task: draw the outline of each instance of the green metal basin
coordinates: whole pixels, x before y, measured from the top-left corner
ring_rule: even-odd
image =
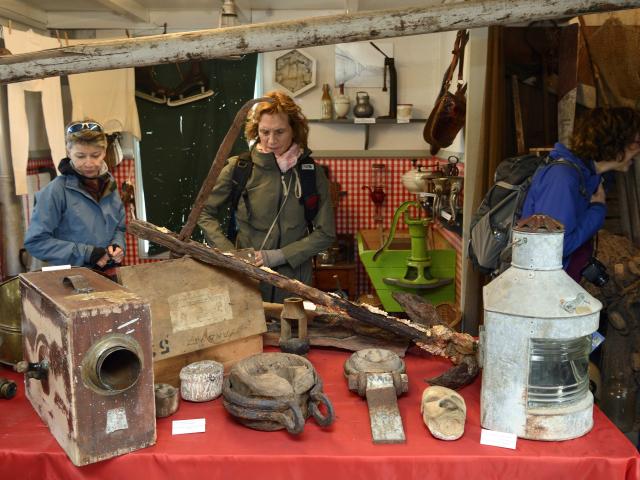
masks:
[[[407,268],[407,260],[411,251],[407,249],[398,250],[388,249],[382,252],[374,263],[373,258],[375,250],[367,249],[362,235],[357,232],[358,253],[361,261],[381,301],[384,308],[387,312],[403,312],[402,308],[392,297],[392,293],[396,291],[403,291],[417,294],[435,304],[446,301],[455,302],[455,281],[456,251],[452,249],[428,250],[432,263],[430,271],[432,276],[439,278],[450,278],[454,280],[449,284],[428,290],[418,290],[385,284],[383,278],[403,278]]]

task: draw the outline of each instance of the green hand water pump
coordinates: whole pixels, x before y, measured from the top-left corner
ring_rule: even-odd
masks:
[[[426,248],[426,227],[431,222],[431,218],[413,218],[407,210],[411,207],[422,208],[418,201],[405,201],[395,212],[389,235],[383,246],[374,253],[373,261],[377,260],[381,253],[386,250],[393,241],[398,221],[404,213],[404,223],[408,226],[411,243],[411,252],[407,260],[407,269],[403,278],[383,277],[383,282],[388,285],[420,290],[433,289],[449,284],[454,280],[450,278],[442,279],[433,277],[430,272],[431,260]]]

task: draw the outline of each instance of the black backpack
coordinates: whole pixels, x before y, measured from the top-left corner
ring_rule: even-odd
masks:
[[[238,157],[238,161],[232,173],[232,187],[228,203],[221,210],[220,224],[225,235],[230,241],[234,242],[237,235],[237,225],[235,214],[240,198],[246,195],[245,187],[252,173],[253,163],[250,152],[242,152]],[[304,206],[305,222],[306,220],[310,233],[313,229],[312,222],[318,212],[320,196],[317,191],[316,180],[315,161],[309,156],[305,156],[296,165],[300,179],[302,194],[300,201]]]
[[[533,177],[537,170],[548,165],[567,165],[577,170],[580,176],[580,195],[587,196],[583,174],[579,167],[574,163],[564,159],[557,159],[553,160],[548,157],[541,157],[531,154],[508,158],[499,163],[496,169],[493,185],[483,199],[470,224],[470,238],[468,248],[468,255],[471,262],[480,272],[486,275],[496,276],[510,266],[511,256],[511,231],[514,224],[520,218],[525,198]]]

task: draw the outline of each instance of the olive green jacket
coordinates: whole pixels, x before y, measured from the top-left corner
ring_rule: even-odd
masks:
[[[329,183],[322,168],[316,163],[316,184],[320,199],[318,212],[313,222],[313,232],[309,234],[304,215],[304,206],[296,196],[296,178],[295,167],[281,175],[274,155],[261,153],[254,147],[251,152],[253,163],[253,169],[237,208],[238,235],[235,246],[226,238],[216,217],[219,209],[227,200],[231,192],[232,174],[239,157],[232,157],[222,171],[197,222],[203,230],[208,243],[224,251],[246,248],[261,250],[282,249],[287,263],[273,269],[282,274],[310,285],[312,277],[312,256],[334,244],[336,236],[334,215],[330,197]],[[261,285],[264,300],[278,302],[290,295],[266,285]],[[285,185],[289,186],[289,194],[266,242],[265,238],[285,197]],[[312,152],[305,150],[300,158],[308,156]]]

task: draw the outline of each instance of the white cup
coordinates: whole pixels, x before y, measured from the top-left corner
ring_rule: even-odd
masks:
[[[398,104],[397,107],[397,119],[400,120],[410,120],[412,116],[412,112],[413,104]]]

